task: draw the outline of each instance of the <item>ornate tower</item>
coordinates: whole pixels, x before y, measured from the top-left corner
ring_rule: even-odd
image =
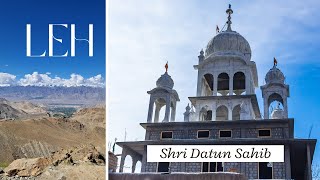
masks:
[[[280,69],[277,68],[277,62],[275,58],[274,60],[275,62],[273,67],[269,70],[265,77],[265,80],[266,84],[262,86],[261,87],[264,106],[264,119],[275,118],[277,119],[288,118],[288,110],[287,99],[289,96],[289,85],[285,85],[285,78],[283,74]],[[276,101],[282,104],[283,109],[282,110],[279,104],[278,105],[273,111],[270,118],[270,106],[272,102],[273,102]]]
[[[160,109],[161,110],[165,105],[165,114],[164,118],[161,122],[169,122],[169,119],[171,122],[175,121],[176,109],[176,105],[177,101],[180,101],[178,94],[173,88],[174,84],[174,82],[171,77],[167,72],[168,68],[168,64],[166,64],[165,69],[166,67],[166,72],[157,80],[156,85],[157,87],[147,92],[150,96],[149,108],[148,113],[147,122],[159,122]],[[170,115],[170,110],[171,112],[171,118]],[[154,117],[153,115],[154,112]]]
[[[255,87],[258,87],[258,79],[256,66],[255,62],[251,61],[251,49],[249,44],[245,38],[231,28],[231,15],[233,12],[230,5],[226,12],[228,15],[227,28],[224,32],[223,30],[210,40],[204,53],[201,49],[199,57],[199,63],[193,67],[198,71],[197,96],[189,98],[196,110],[194,118],[190,121],[221,120],[257,119],[261,118],[255,92]]]

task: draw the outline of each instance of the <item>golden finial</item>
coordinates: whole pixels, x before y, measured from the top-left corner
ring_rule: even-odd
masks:
[[[166,73],[168,70],[168,60],[167,63],[165,65]]]

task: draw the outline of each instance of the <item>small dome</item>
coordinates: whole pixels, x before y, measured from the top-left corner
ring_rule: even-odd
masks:
[[[245,38],[235,31],[225,31],[221,32],[210,40],[208,44],[205,53],[206,51],[206,57],[208,57],[212,55],[215,56],[228,55],[235,56],[239,56],[245,59],[246,60],[250,60],[251,58],[251,50],[250,46],[248,42]]]
[[[268,72],[265,77],[265,80],[267,84],[272,83],[280,83],[284,84],[284,82],[285,78],[283,73],[275,66],[272,67],[274,68],[271,68]]]
[[[174,85],[174,82],[171,77],[166,71],[157,81],[156,83],[157,87],[167,88],[172,89]]]

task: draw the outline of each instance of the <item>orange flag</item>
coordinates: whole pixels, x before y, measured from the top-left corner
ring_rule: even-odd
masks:
[[[168,69],[168,61],[165,65],[166,73]]]

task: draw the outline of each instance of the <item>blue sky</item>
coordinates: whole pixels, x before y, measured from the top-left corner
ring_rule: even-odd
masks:
[[[110,77],[108,82],[109,88],[109,141],[116,137],[123,142],[125,127],[127,132],[127,140],[143,140],[145,131],[138,123],[146,122],[149,99],[147,91],[155,87],[155,82],[164,72],[164,64],[169,60],[169,73],[175,81],[174,89],[178,92],[181,100],[177,106],[176,121],[182,121],[185,107],[189,102],[187,97],[196,95],[196,87],[197,73],[192,66],[196,64],[199,52],[215,34],[216,25],[222,27],[227,19],[225,11],[230,1],[222,0],[205,0],[201,1],[193,0],[156,0],[152,1],[144,0],[124,0],[120,1],[110,0],[109,5],[109,17],[108,68]],[[265,75],[273,64],[273,57],[278,58],[278,66],[286,76],[286,83],[290,85],[289,112],[289,117],[295,118],[295,138],[308,138],[309,128],[314,125],[311,138],[320,139],[320,121],[319,117],[320,107],[320,99],[318,91],[320,87],[320,26],[319,15],[320,2],[316,0],[303,1],[297,0],[284,0],[280,2],[275,0],[265,1],[259,0],[255,1],[241,0],[242,1],[231,1],[234,12],[232,16],[232,29],[243,35],[249,41],[252,51],[252,59],[257,65],[259,80],[259,86],[263,85]],[[259,87],[256,91],[261,111],[263,110],[261,92]],[[320,148],[317,148],[314,159],[316,164],[320,164]]]
[[[0,85],[5,84],[6,80],[10,79],[6,73],[16,76],[14,81],[18,81],[22,78],[29,80],[25,75],[29,75],[33,76],[33,82],[40,82],[47,78],[53,78],[58,77],[64,80],[72,79],[71,74],[80,75],[75,77],[78,81],[82,77],[84,80],[99,75],[104,79],[105,73],[105,0],[84,0],[78,1],[56,0],[52,1],[34,0],[2,0],[0,4],[0,10],[1,14],[0,19],[1,26],[0,30],[1,36],[0,51]],[[44,50],[48,50],[48,24],[70,24],[76,24],[76,38],[88,38],[88,24],[93,24],[94,28],[94,57],[88,57],[88,45],[85,43],[76,43],[76,57],[54,58],[50,57],[42,58],[38,58],[26,57],[26,24],[31,24],[32,54],[41,54]],[[64,29],[58,26],[54,31],[55,36],[63,39],[63,44],[54,43],[54,53],[58,54],[62,54],[68,49],[70,54],[70,29]],[[46,73],[48,77],[44,77]]]

